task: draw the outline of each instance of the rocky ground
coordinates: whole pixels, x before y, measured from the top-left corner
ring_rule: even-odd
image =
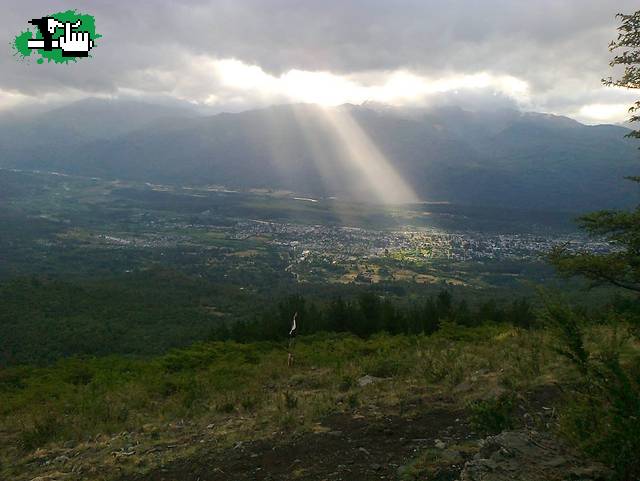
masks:
[[[204,448],[187,458],[181,459],[143,475],[124,477],[120,480],[150,481],[309,480],[319,481],[386,480],[535,481],[554,480],[595,481],[608,479],[608,472],[602,466],[582,459],[547,432],[541,431],[553,421],[554,411],[553,403],[558,393],[552,386],[529,393],[519,406],[519,428],[485,438],[474,431],[466,411],[455,407],[453,400],[445,397],[427,399],[417,398],[403,407],[407,414],[387,415],[377,412],[329,415],[310,432],[289,436],[285,432],[274,433],[273,438],[252,442],[237,442],[233,447],[219,450]]]
[[[481,442],[481,448],[471,461],[466,462],[460,474],[460,481],[480,481],[545,480],[552,481],[557,480],[592,481],[608,479],[609,473],[604,467],[596,463],[587,462],[576,455],[550,434],[527,430],[506,431],[494,436],[488,437]]]
[[[358,414],[352,415],[332,415],[317,425],[313,432],[289,438],[283,435],[277,435],[272,439],[256,442],[237,443],[232,449],[205,453],[190,459],[181,460],[154,472],[135,479],[149,481],[190,480],[211,481],[234,480],[365,480],[396,479],[403,465],[423,449],[434,447],[435,440],[447,445],[467,442],[470,436],[469,427],[462,412],[437,409],[412,417],[388,416],[372,417]]]
[[[423,387],[407,388],[395,401],[381,402],[394,393],[388,380],[365,375],[357,380],[358,389],[367,390],[369,401],[318,417],[318,421],[299,429],[295,415],[290,429],[282,427],[272,432],[251,433],[247,418],[231,416],[225,421],[209,425],[179,420],[163,427],[151,425],[109,437],[101,435],[82,444],[37,450],[24,462],[22,472],[16,479],[28,481],[250,481],[364,481],[381,480],[538,481],[557,480],[590,481],[607,480],[608,472],[601,466],[583,459],[566,447],[552,434],[556,419],[556,407],[562,396],[556,384],[541,385],[517,396],[509,428],[491,437],[479,427],[468,405],[461,401],[466,392],[478,395],[482,386],[482,396],[490,399],[504,394],[504,389],[491,381],[495,377],[490,373],[479,373],[473,381],[461,383],[451,390],[439,392]],[[242,434],[223,442],[224,432]]]

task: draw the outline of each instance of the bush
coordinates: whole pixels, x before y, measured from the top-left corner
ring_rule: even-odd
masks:
[[[440,344],[427,351],[424,359],[423,370],[426,380],[431,383],[438,383],[444,380],[451,380],[450,384],[455,384],[455,380],[462,378],[462,367],[459,361],[461,354],[459,349],[455,349],[447,344]]]
[[[20,434],[20,445],[23,449],[28,451],[33,450],[42,446],[56,438],[60,432],[61,426],[57,417],[51,414],[49,414],[35,420],[31,426],[25,426]]]
[[[232,413],[235,409],[235,405],[232,401],[228,400],[224,400],[216,405],[216,410],[219,412],[227,414]]]
[[[471,412],[471,423],[474,428],[484,434],[496,434],[504,430],[511,429],[514,427],[514,408],[515,400],[513,394],[507,394],[497,398],[485,400],[478,400],[469,404],[469,408]]]
[[[621,358],[625,345],[634,340],[633,329],[625,330],[618,315],[605,320],[611,325],[609,339],[598,339],[595,344],[587,341],[584,328],[585,320],[569,307],[557,302],[547,304],[546,319],[558,332],[558,351],[568,359],[577,369],[579,379],[570,392],[560,418],[560,431],[571,441],[589,455],[613,468],[617,480],[628,481],[640,479],[640,464],[637,457],[640,452],[640,358],[636,356],[623,362]]]
[[[383,378],[393,377],[399,374],[403,369],[403,367],[398,359],[387,357],[374,357],[365,364],[364,371],[371,376]]]
[[[338,385],[338,389],[343,392],[349,391],[352,388],[356,385],[356,382],[353,376],[349,375],[344,375],[340,380]]]
[[[286,410],[292,410],[298,407],[298,399],[294,394],[287,390],[283,394],[284,406]]]

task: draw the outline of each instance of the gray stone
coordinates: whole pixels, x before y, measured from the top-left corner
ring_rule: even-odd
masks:
[[[610,472],[602,465],[584,460],[557,439],[550,434],[522,430],[520,431],[508,431],[486,438],[474,458],[466,463],[460,475],[460,481],[541,481],[571,479],[583,481],[605,481],[610,478]]]
[[[357,381],[358,386],[363,387],[367,386],[368,385],[373,384],[381,380],[381,378],[375,377],[370,375],[367,375],[360,377]]]

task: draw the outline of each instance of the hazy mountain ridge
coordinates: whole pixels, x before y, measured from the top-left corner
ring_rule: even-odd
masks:
[[[253,187],[282,188],[315,195],[340,195],[367,190],[360,182],[361,173],[355,168],[323,110],[311,105],[286,105],[239,113],[201,116],[194,111],[139,103],[85,100],[23,121],[17,126],[0,118],[0,166],[56,170],[84,175],[170,183],[221,184],[242,188]],[[456,107],[443,107],[422,111],[406,111],[373,105],[346,105],[329,110],[336,115],[348,116],[362,130],[421,199],[466,203],[575,210],[633,205],[640,199],[632,184],[623,181],[623,176],[636,174],[637,146],[624,136],[628,129],[611,125],[587,126],[567,117],[510,110],[472,112]]]

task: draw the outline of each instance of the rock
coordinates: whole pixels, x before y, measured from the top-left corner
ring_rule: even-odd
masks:
[[[466,463],[460,475],[460,481],[541,481],[567,479],[573,479],[581,481],[603,481],[609,479],[610,473],[603,465],[583,460],[550,434],[531,432],[522,430],[518,431],[508,431],[486,438],[474,458]]]
[[[397,477],[400,479],[404,479],[407,475],[408,474],[410,469],[410,465],[408,463],[407,465],[403,465],[397,468]]]
[[[454,394],[459,394],[468,392],[472,390],[473,388],[473,384],[467,381],[462,382],[456,386],[455,386],[453,390]]]
[[[442,441],[440,439],[436,439],[434,442],[435,447],[439,449],[444,449],[446,448],[446,444]]]
[[[501,386],[497,385],[493,385],[488,388],[486,392],[479,396],[479,399],[484,400],[493,400],[498,399],[504,395],[508,394],[508,390]]]
[[[112,453],[112,455],[115,459],[119,459],[124,458],[135,455],[137,451],[133,450],[123,450],[125,449],[118,451]]]
[[[459,464],[463,462],[464,458],[461,452],[456,450],[450,450],[446,449],[441,452],[439,458],[441,461],[451,465]]]
[[[69,473],[55,472],[49,474],[32,478],[31,481],[54,481],[63,480],[69,477],[70,475]]]
[[[365,375],[365,376],[360,377],[357,381],[358,386],[363,387],[364,387],[368,385],[373,384],[383,379],[369,375]]]
[[[365,448],[363,447],[359,447],[358,450],[359,451],[363,453],[368,456],[370,456],[370,452]]]

